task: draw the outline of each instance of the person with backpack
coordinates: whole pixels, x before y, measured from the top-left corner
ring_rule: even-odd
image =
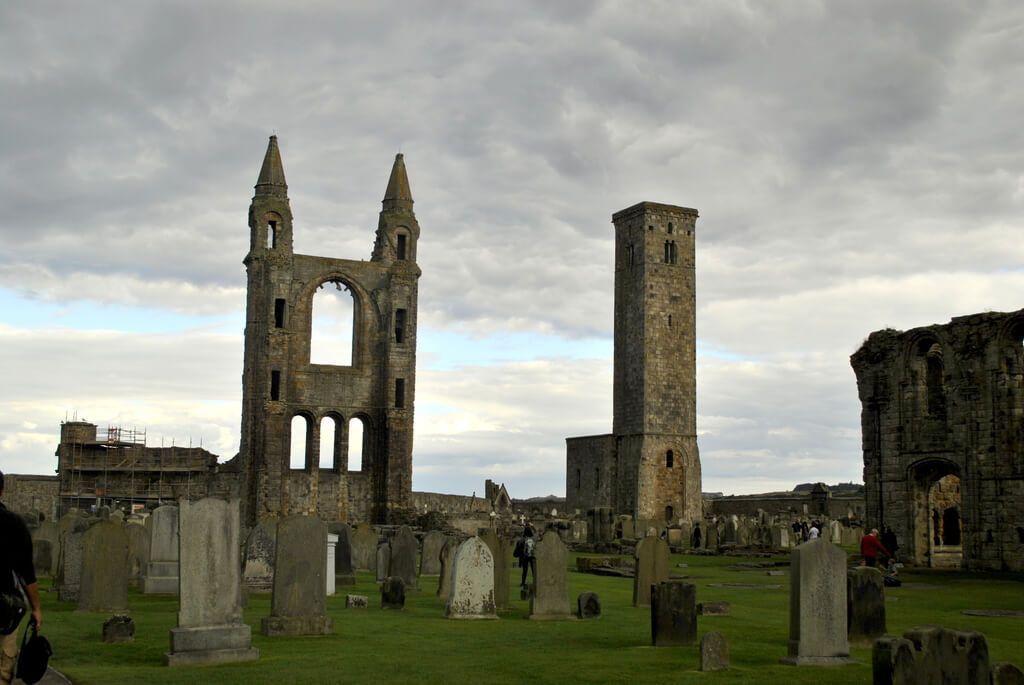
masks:
[[[523,536],[520,541],[521,545],[517,543],[517,549],[520,553],[519,560],[519,564],[522,570],[521,583],[520,587],[524,588],[528,587],[526,583],[528,571],[532,573],[533,582],[536,583],[536,559],[535,555],[536,541],[534,538],[534,532],[531,526],[527,525],[524,530]]]
[[[26,597],[36,629],[41,626],[43,619],[38,586],[33,563],[32,540],[24,520],[0,503],[0,634],[0,685],[10,685],[14,676],[14,669],[18,654],[18,629],[24,610]],[[4,490],[4,475],[0,471],[0,498]]]

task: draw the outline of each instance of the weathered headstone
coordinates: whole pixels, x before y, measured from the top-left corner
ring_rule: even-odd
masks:
[[[577,606],[577,616],[581,619],[588,619],[599,618],[601,615],[601,606],[599,597],[596,593],[590,592],[585,592],[578,595]]]
[[[259,652],[251,646],[251,627],[244,623],[241,604],[242,582],[238,558],[240,543],[240,504],[238,499],[224,500],[213,498],[205,498],[194,502],[180,499],[179,609],[177,627],[170,630],[170,652],[165,655],[165,663],[170,666],[246,661],[258,658]]]
[[[859,567],[848,572],[847,587],[848,640],[853,641],[869,641],[886,633],[886,617],[883,575],[878,569],[864,567]]]
[[[383,582],[381,586],[381,605],[383,609],[404,609],[405,599],[405,583],[400,577],[394,576],[389,576]]]
[[[936,626],[923,626],[906,631],[902,637],[884,636],[874,642],[872,654],[873,682],[906,685],[923,685],[935,683],[962,683],[966,685],[983,685],[996,682],[991,673],[987,643],[984,635],[974,632],[960,632]]]
[[[326,553],[325,584],[326,582],[325,592],[327,596],[333,596],[336,590],[335,567],[336,562],[335,555],[338,538],[337,534],[328,533],[326,543]]]
[[[567,587],[567,576],[568,550],[555,530],[547,530],[535,548],[537,578],[534,593],[530,600],[530,618],[538,620],[571,618],[570,606]]]
[[[325,634],[333,632],[333,623],[325,612],[326,525],[317,517],[302,515],[291,515],[281,520],[277,526],[275,567],[271,615],[262,619],[261,632],[267,636],[288,635]]]
[[[125,531],[128,537],[129,549],[128,565],[129,569],[129,583],[130,587],[138,588],[142,585],[145,572],[149,564],[150,535],[145,526],[134,522],[130,522],[125,525]]]
[[[787,656],[779,661],[792,665],[849,663],[849,645],[847,636],[846,585],[846,552],[821,538],[807,542],[791,551],[790,634]]]
[[[457,619],[490,619],[497,618],[494,597],[494,560],[489,547],[477,536],[465,541],[457,548],[452,569],[451,589],[446,605],[445,613],[448,618]]]
[[[423,539],[420,566],[420,576],[431,576],[440,574],[440,552],[446,539],[444,534],[439,531],[434,530],[428,532]]]
[[[729,669],[729,657],[728,642],[722,633],[712,631],[704,634],[700,644],[700,671],[717,671]]]
[[[348,586],[356,584],[355,571],[353,563],[352,532],[351,527],[346,523],[329,525],[329,531],[337,536],[337,542],[335,548],[334,565],[335,587]]]
[[[490,529],[480,536],[490,549],[494,562],[494,598],[496,609],[501,610],[509,607],[509,585],[510,581],[509,568],[512,560],[511,547],[505,539],[498,536],[495,531]]]
[[[633,606],[650,606],[651,598],[651,586],[669,580],[670,574],[670,555],[668,546],[665,541],[657,537],[645,537],[636,546],[634,555],[636,562],[636,572],[634,577],[633,596]]]
[[[388,576],[388,570],[390,566],[391,548],[389,541],[384,541],[378,544],[376,551],[376,560],[375,565],[377,582],[383,582]]]
[[[33,567],[36,571],[37,576],[50,573],[53,563],[52,559],[54,554],[53,546],[50,540],[46,539],[35,539],[32,544],[33,558]]]
[[[713,521],[706,526],[704,543],[704,547],[711,550],[717,550],[720,545],[720,538],[718,526]]]
[[[416,589],[418,580],[417,571],[417,556],[419,548],[418,542],[408,526],[401,526],[390,541],[391,551],[390,555],[389,576],[399,576],[404,582],[407,590]]]
[[[451,586],[451,573],[454,562],[454,558],[459,542],[449,537],[445,542],[440,553],[440,571],[437,596],[446,601],[449,597]]]
[[[653,646],[678,646],[695,644],[697,634],[696,585],[679,580],[670,580],[653,585],[651,596],[651,629]]]
[[[346,596],[346,608],[368,608],[368,597],[363,595],[356,595],[350,594]]]
[[[59,524],[55,521],[47,520],[40,523],[38,527],[31,532],[34,545],[45,543],[49,546],[49,558],[41,557],[35,564],[36,575],[42,575],[57,576],[59,572],[59,563],[61,533]],[[40,565],[41,560],[50,562],[44,566]]]
[[[999,662],[992,665],[990,669],[991,685],[1024,685],[1024,671],[1013,664],[1008,662]]]
[[[96,524],[82,535],[82,565],[78,605],[78,611],[105,612],[125,612],[128,608],[128,537],[122,524],[108,519]]]
[[[82,569],[83,540],[84,532],[80,531],[72,531],[64,534],[61,552],[61,571],[59,581],[59,601],[78,601]]]
[[[729,615],[731,607],[730,603],[726,601],[711,601],[697,604],[697,610],[700,615]]]
[[[163,505],[154,510],[147,522],[151,526],[150,557],[143,586],[144,594],[176,594],[178,590],[178,524],[178,507],[171,505]]]
[[[354,567],[360,570],[377,571],[377,553],[379,541],[378,533],[369,523],[362,523],[357,526],[353,532],[352,539],[352,558]]]
[[[737,516],[733,515],[726,520],[722,541],[725,544],[733,544],[737,543],[739,522]]]
[[[243,581],[248,590],[256,592],[268,592],[272,590],[274,577],[274,561],[276,553],[276,539],[277,523],[276,519],[260,520],[250,531],[245,541],[245,554],[243,570]]]
[[[102,628],[102,638],[104,643],[116,643],[129,642],[134,640],[135,625],[133,619],[127,615],[114,615],[104,622]]]
[[[886,636],[875,640],[872,651],[872,669],[874,685],[917,685],[918,681],[916,673],[913,644],[906,638]]]

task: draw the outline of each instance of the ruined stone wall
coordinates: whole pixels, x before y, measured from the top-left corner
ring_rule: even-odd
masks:
[[[439,512],[443,514],[455,514],[478,513],[489,514],[491,508],[489,502],[483,497],[420,492],[413,492],[411,496],[412,506],[417,513],[432,512]]]
[[[44,514],[47,520],[56,521],[58,517],[58,504],[59,478],[55,476],[25,475],[4,473],[4,479],[5,483],[2,501],[7,508],[18,513],[37,512]]]
[[[771,515],[775,514],[796,515],[802,517],[815,515],[815,508],[809,493],[801,494],[793,493],[792,494],[743,495],[709,498],[705,500],[705,515],[726,515],[754,516],[761,510]],[[855,495],[833,495],[828,503],[828,518],[839,519],[853,515],[862,518],[865,513],[865,501],[863,496]]]
[[[867,519],[870,526],[888,525],[895,530],[903,548],[915,563],[930,564],[936,549],[928,494],[935,482],[950,474],[959,476],[963,563],[966,568],[1024,570],[1024,346],[1024,310],[1010,313],[986,313],[954,318],[949,324],[924,327],[902,332],[889,329],[873,333],[850,360],[856,374],[861,403]]]
[[[607,435],[567,438],[567,461],[566,506],[572,509],[584,510],[598,506],[613,506],[614,489],[618,483],[615,470],[616,441],[613,435]]]

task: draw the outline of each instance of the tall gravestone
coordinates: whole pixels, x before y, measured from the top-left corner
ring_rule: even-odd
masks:
[[[651,602],[651,629],[653,646],[679,646],[695,644],[697,634],[696,585],[679,580],[670,580],[652,585]]]
[[[793,665],[849,663],[849,646],[847,634],[846,577],[846,553],[826,540],[821,538],[807,542],[791,551],[790,634],[787,656],[780,662]]]
[[[178,506],[164,505],[154,510],[147,523],[151,522],[150,556],[143,588],[145,594],[178,594],[178,555],[179,551],[178,530]]]
[[[391,550],[390,555],[389,576],[396,576],[402,578],[407,590],[416,588],[418,583],[417,568],[417,557],[419,549],[418,542],[410,527],[402,525],[390,541]]]
[[[125,531],[128,537],[129,549],[129,586],[136,588],[140,587],[144,581],[144,575],[149,562],[150,536],[144,525],[133,522],[125,523]]]
[[[706,527],[704,543],[704,547],[710,550],[717,550],[720,545],[720,537],[718,524],[712,521],[707,523]]]
[[[883,574],[876,568],[859,567],[848,572],[847,585],[848,640],[859,642],[868,642],[886,633],[886,617]]]
[[[84,532],[73,530],[63,535],[61,549],[61,566],[58,596],[61,601],[77,602],[79,595],[82,567],[83,541]]]
[[[670,576],[670,555],[667,543],[658,537],[650,536],[642,539],[635,548],[635,569],[633,593],[633,607],[650,606],[652,585],[667,581]]]
[[[360,570],[377,571],[377,553],[379,538],[375,529],[369,523],[362,523],[357,526],[353,532],[352,539],[352,555],[354,567]]]
[[[388,571],[390,567],[391,549],[390,542],[385,541],[378,544],[376,551],[376,560],[375,565],[377,582],[383,582],[388,576]]]
[[[453,567],[455,554],[459,544],[454,538],[447,538],[441,550],[440,555],[440,571],[437,596],[446,601],[449,597],[451,586],[451,572]]]
[[[420,576],[428,576],[439,575],[440,571],[440,552],[446,539],[444,534],[439,531],[434,530],[428,532],[423,539],[420,566]]]
[[[82,535],[82,566],[78,605],[78,611],[122,613],[128,610],[128,536],[121,523],[108,519],[96,524]]]
[[[326,525],[317,517],[296,514],[280,519],[277,530],[271,615],[262,619],[261,632],[267,636],[290,635],[327,634],[333,631],[333,622],[326,614],[326,585],[324,576],[326,565]]]
[[[337,541],[335,549],[334,566],[335,586],[350,586],[356,584],[355,571],[353,563],[352,528],[346,523],[329,525],[329,531],[337,536]]]
[[[56,576],[58,572],[57,562],[59,557],[60,537],[60,528],[57,522],[48,520],[40,523],[31,533],[35,550],[37,546],[49,548],[49,554],[39,553],[34,565],[37,576],[44,575]]]
[[[270,592],[273,586],[277,525],[276,519],[260,520],[250,531],[245,542],[243,569],[243,581],[248,590],[256,592]]]
[[[572,618],[567,583],[568,550],[556,531],[548,530],[536,545],[535,549],[537,578],[534,595],[530,599],[530,618],[538,620]]]
[[[244,623],[241,605],[242,583],[238,557],[240,542],[240,505],[238,499],[226,500],[207,498],[194,502],[182,499],[179,506],[179,601],[178,626],[170,631],[171,651],[164,656],[168,666],[257,660],[259,652],[251,646],[251,627]]]
[[[509,603],[510,566],[512,559],[512,549],[508,542],[497,534],[492,528],[480,536],[490,550],[494,561],[494,599],[496,608],[500,610],[508,608]]]
[[[446,617],[453,619],[497,619],[494,597],[494,560],[488,545],[478,537],[473,537],[462,543],[456,550],[452,569],[451,588],[446,605]]]

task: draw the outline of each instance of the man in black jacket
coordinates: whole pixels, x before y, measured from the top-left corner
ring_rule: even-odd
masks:
[[[33,617],[39,627],[42,623],[42,611],[33,563],[32,542],[27,526],[20,516],[8,510],[0,502],[0,590],[4,593],[17,593],[16,583],[21,582],[28,597]],[[11,683],[18,650],[17,629],[15,628],[11,633],[0,637],[0,685],[7,685]],[[4,476],[0,471],[0,498],[4,490]]]

